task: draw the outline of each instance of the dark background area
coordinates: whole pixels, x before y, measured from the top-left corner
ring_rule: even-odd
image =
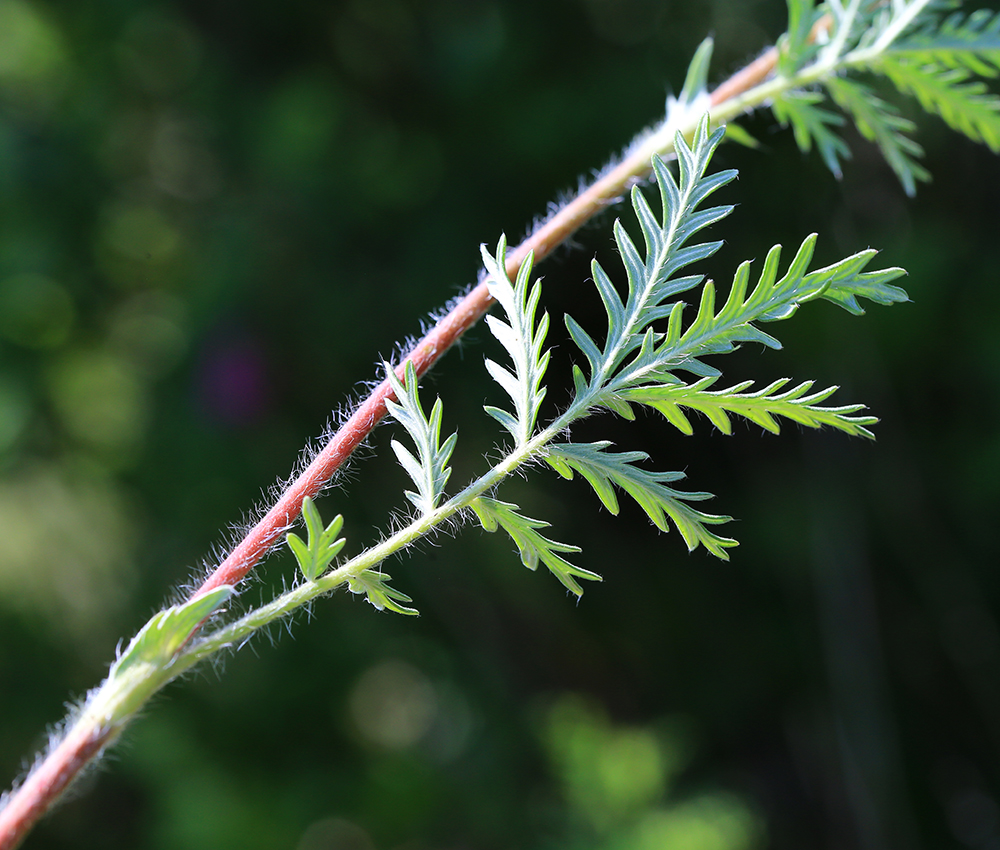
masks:
[[[612,518],[586,487],[537,470],[499,493],[553,524],[552,536],[584,548],[576,562],[605,576],[576,605],[552,575],[525,571],[508,541],[468,527],[387,568],[423,616],[398,618],[342,592],[156,698],[111,756],[28,840],[27,848],[286,848],[344,850],[450,848],[1000,848],[1000,596],[995,517],[1000,501],[1000,255],[997,159],[914,110],[934,181],[909,200],[873,148],[851,136],[855,156],[839,183],[765,114],[745,120],[762,149],[723,146],[714,165],[741,169],[719,200],[739,206],[714,232],[727,241],[705,271],[726,282],[739,262],[818,231],[820,264],[874,245],[880,264],[905,266],[911,302],[856,318],[822,302],[773,329],[787,346],[777,353],[748,348],[719,362],[729,380],[789,378],[841,385],[839,403],[864,401],[880,419],[876,443],[786,426],[779,438],[742,423],[726,438],[704,421],[686,438],[658,418],[588,420],[576,436],[649,451],[656,469],[684,469],[692,489],[711,490],[741,545],[726,564],[656,531],[633,503]],[[477,277],[479,244],[519,238],[551,202],[657,118],[703,36],[716,36],[712,78],[719,81],[773,41],[785,26],[780,0],[681,2],[642,0],[396,0],[65,4],[0,0],[0,772],[9,784],[72,700],[100,681],[115,651],[205,560],[328,421],[425,318]],[[460,429],[453,483],[478,474],[499,433],[480,405],[501,401],[481,362],[499,350],[480,327],[425,380],[424,400],[443,397],[446,427]],[[607,215],[538,269],[552,321],[553,376],[566,376],[571,360],[561,316],[567,311],[598,333],[604,320],[587,278],[594,255],[621,281]],[[342,512],[351,552],[377,539],[408,485],[381,430],[320,507],[326,518]],[[250,603],[295,578],[290,557],[277,554],[242,598]],[[549,392],[552,411],[569,397],[563,377]]]

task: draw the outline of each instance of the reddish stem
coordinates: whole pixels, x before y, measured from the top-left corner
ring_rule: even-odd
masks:
[[[714,90],[710,96],[712,107],[717,106],[725,101],[736,97],[753,87],[761,83],[773,72],[778,60],[778,47],[770,47],[755,60],[733,75]],[[816,27],[825,22],[821,20]]]
[[[33,826],[60,796],[81,771],[110,743],[113,736],[112,730],[99,728],[86,724],[77,724],[29,775],[21,786],[12,791],[9,801],[0,813],[0,850],[12,850],[17,847]]]
[[[301,512],[303,497],[316,495],[386,414],[385,400],[393,397],[387,380],[382,382],[360,405],[314,459],[193,595],[192,599],[222,584],[235,585],[257,565]],[[0,813],[0,850],[14,850],[81,770],[102,751],[119,731],[80,721],[13,793]],[[530,251],[539,262],[604,207],[617,201],[632,185],[647,176],[651,168],[646,154],[630,155],[574,198],[508,254],[506,272],[513,278]],[[406,361],[412,361],[420,377],[487,311],[492,302],[485,283],[478,284],[417,344],[395,371],[401,380]],[[752,88],[770,74],[777,62],[777,51],[773,47],[717,88],[710,96],[714,107]]]
[[[232,550],[225,559],[193,594],[192,598],[223,584],[234,585],[243,579],[265,556],[299,515],[304,497],[315,497],[386,414],[386,398],[395,399],[386,379],[365,399],[308,466],[283,493],[267,513]],[[576,196],[507,255],[506,273],[513,278],[529,253],[533,251],[535,262],[544,259],[582,225],[607,205],[615,203],[633,184],[649,174],[650,164],[644,155],[640,158],[628,157]],[[424,375],[462,335],[484,315],[492,303],[486,284],[480,283],[431,329],[396,369],[397,376],[402,380],[406,362],[413,361],[417,377]],[[777,48],[771,48],[720,86],[710,96],[713,107],[742,93],[765,79],[776,66]]]

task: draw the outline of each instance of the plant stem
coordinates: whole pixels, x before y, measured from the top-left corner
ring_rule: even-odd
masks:
[[[221,585],[236,585],[261,561],[299,515],[304,497],[315,497],[386,414],[385,399],[395,399],[387,379],[377,386],[261,519],[233,549],[202,585],[192,594],[192,598]],[[531,251],[537,263],[548,256],[586,222],[608,206],[617,203],[632,185],[650,176],[652,154],[666,155],[672,151],[675,131],[692,132],[698,116],[693,116],[690,127],[682,128],[666,124],[634,143],[623,160],[573,198],[507,254],[506,273],[514,279],[521,264]],[[419,378],[473,325],[487,312],[493,302],[485,282],[481,282],[426,334],[396,368],[396,375],[402,381],[406,362],[412,361]],[[773,46],[714,90],[709,97],[714,114],[721,110],[720,120],[727,120],[761,103],[763,99],[740,97],[767,79],[777,65],[778,51]]]
[[[291,483],[267,512],[191,597],[199,596],[219,585],[236,585],[260,562],[300,514],[303,498],[317,495],[386,413],[385,399],[394,397],[388,381],[383,381],[360,405],[302,473]],[[128,720],[108,725],[100,712],[84,709],[57,745],[4,800],[0,812],[0,850],[14,850],[79,773],[119,735]],[[637,139],[622,160],[564,206],[507,255],[506,273],[513,278],[528,253],[533,251],[536,261],[544,259],[590,218],[618,200],[636,183],[649,176],[651,155],[672,153],[675,132],[690,135],[701,115],[685,115],[686,127],[667,122]],[[490,308],[492,301],[484,281],[472,289],[414,348],[395,371],[403,381],[405,362],[411,361],[420,377]],[[728,120],[763,103],[768,95],[765,81],[773,73],[779,55],[773,47],[717,88],[709,97],[715,123]],[[205,656],[210,641],[202,641],[181,652],[171,670],[170,679]],[[312,587],[303,584],[302,592],[324,593],[346,580],[345,565]],[[240,637],[228,627],[209,637],[214,650]],[[427,517],[431,518],[443,510],[458,511],[456,499],[469,493],[464,491]],[[88,700],[87,707],[99,704],[100,690]],[[258,612],[264,618],[273,613],[267,605]],[[481,478],[475,485],[491,486]]]
[[[172,669],[174,678],[200,661],[227,647],[240,644],[254,632],[318,597],[332,592],[363,572],[375,568],[390,557],[402,551],[457,514],[468,509],[475,499],[488,493],[515,470],[542,452],[547,444],[559,436],[572,420],[580,417],[580,412],[567,412],[524,444],[514,449],[498,463],[434,510],[417,518],[379,543],[312,582],[301,584],[264,605],[249,612],[238,620],[223,626],[193,643],[178,655]]]
[[[61,795],[82,770],[108,746],[116,736],[111,730],[105,729],[91,719],[85,723],[83,717],[72,728],[55,749],[49,752],[42,763],[32,771],[21,786],[13,790],[0,813],[0,850],[10,850],[17,847],[33,826]]]

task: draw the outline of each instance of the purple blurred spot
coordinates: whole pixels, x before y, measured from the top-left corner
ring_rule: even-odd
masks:
[[[243,338],[224,341],[206,353],[200,376],[200,393],[203,405],[213,417],[230,426],[245,426],[250,424],[264,413],[267,407],[269,392],[266,363],[259,346],[252,340]]]

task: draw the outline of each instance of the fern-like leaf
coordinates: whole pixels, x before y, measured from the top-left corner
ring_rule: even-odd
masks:
[[[908,196],[915,195],[917,181],[928,182],[931,174],[915,160],[923,155],[923,148],[907,135],[915,129],[914,123],[900,116],[894,107],[877,97],[870,87],[851,79],[833,77],[826,81],[826,87],[834,101],[846,112],[851,114],[861,135],[876,144],[902,184]]]
[[[660,530],[669,531],[668,517],[680,531],[690,552],[701,545],[718,558],[728,560],[727,548],[737,545],[737,541],[714,534],[707,526],[729,522],[731,517],[708,514],[697,510],[686,503],[713,498],[710,493],[681,491],[665,486],[686,477],[681,472],[650,472],[634,464],[649,457],[643,452],[607,453],[608,441],[593,443],[566,443],[550,446],[545,459],[563,478],[572,479],[574,472],[581,474],[589,483],[608,510],[615,515],[620,511],[615,487],[622,489],[636,501]]]
[[[839,178],[841,160],[850,156],[848,146],[835,130],[844,122],[842,116],[823,107],[824,87],[836,104],[853,118],[862,136],[876,143],[910,195],[914,194],[917,182],[929,179],[927,171],[916,162],[923,150],[909,135],[915,126],[863,84],[845,75],[865,71],[884,76],[905,94],[916,96],[924,110],[939,115],[954,129],[1000,153],[1000,98],[989,92],[980,77],[995,77],[1000,71],[1000,16],[986,10],[966,15],[958,12],[942,20],[942,12],[955,7],[955,2],[927,0],[831,0],[817,5],[813,0],[788,0],[789,31],[779,42],[778,75],[790,83],[798,76],[803,82],[782,87],[772,98],[772,109],[780,124],[791,125],[797,145],[806,152],[815,144],[829,169]]]
[[[817,8],[815,0],[787,0],[788,14],[788,24],[786,33],[782,36],[777,45],[779,50],[778,72],[789,78],[814,57],[819,48],[817,41],[810,38],[814,25],[826,13],[822,7]]]
[[[765,258],[758,282],[748,297],[751,263],[745,262],[738,268],[724,306],[716,313],[716,290],[712,280],[705,283],[696,317],[687,328],[683,328],[683,302],[676,302],[672,308],[666,332],[658,336],[649,330],[638,353],[593,402],[594,406],[612,407],[622,388],[649,383],[651,379],[675,381],[670,370],[681,369],[699,376],[715,376],[719,371],[700,360],[705,356],[732,352],[742,342],[756,342],[775,349],[781,349],[781,343],[754,323],[787,319],[796,312],[800,304],[819,298],[832,301],[857,316],[864,312],[857,300],[860,296],[884,305],[909,300],[905,291],[889,283],[906,273],[903,269],[891,268],[868,272],[864,270],[877,253],[871,249],[857,253],[834,264],[811,272],[807,271],[814,252],[816,235],[812,234],[804,240],[784,275],[778,279],[781,246],[774,246]]]
[[[363,571],[358,575],[348,579],[348,589],[355,594],[365,594],[369,602],[379,611],[387,609],[396,613],[412,616],[420,614],[417,609],[405,606],[401,603],[413,601],[410,597],[386,584],[392,577],[383,573],[368,569]]]
[[[702,114],[709,108],[707,80],[715,41],[709,37],[702,41],[691,60],[681,92],[676,98],[672,96],[667,98],[666,107],[667,122],[676,121],[678,114],[697,110],[696,115]]]
[[[328,526],[324,527],[318,510],[310,497],[305,497],[302,506],[302,513],[307,529],[307,541],[303,541],[300,536],[290,531],[286,536],[286,542],[296,559],[305,578],[309,581],[314,581],[325,572],[329,565],[347,542],[344,538],[336,538],[343,526],[343,517],[338,515]]]
[[[779,416],[812,428],[833,427],[852,435],[875,438],[867,426],[877,423],[876,417],[851,415],[865,409],[862,404],[827,407],[819,405],[839,389],[835,386],[809,394],[814,382],[808,381],[781,392],[791,379],[780,379],[755,392],[745,392],[754,382],[745,381],[726,389],[709,390],[717,379],[708,376],[690,385],[679,381],[624,389],[620,394],[621,401],[645,405],[657,410],[684,434],[691,435],[694,429],[682,408],[703,413],[722,433],[729,434],[733,431],[729,415],[739,415],[775,434],[780,432]]]
[[[698,210],[704,199],[736,177],[734,169],[706,175],[707,165],[725,133],[722,128],[710,133],[707,117],[700,122],[690,146],[679,134],[675,142],[678,161],[678,180],[674,178],[666,164],[658,157],[653,158],[654,175],[661,194],[662,209],[658,218],[637,186],[633,190],[631,199],[644,238],[645,256],[641,254],[620,222],[615,222],[615,238],[627,272],[628,294],[623,302],[602,266],[596,260],[592,265],[593,277],[608,316],[608,330],[603,348],[599,347],[581,326],[569,315],[565,319],[570,336],[589,361],[590,375],[588,381],[577,380],[578,396],[597,392],[630,354],[642,345],[646,328],[653,322],[668,315],[671,307],[663,305],[667,299],[698,285],[704,278],[699,275],[676,276],[680,270],[713,254],[723,244],[717,241],[688,245],[689,241],[700,231],[729,214],[731,206],[719,206]]]
[[[843,116],[818,106],[826,100],[822,92],[792,89],[773,99],[772,109],[776,119],[782,126],[791,126],[796,144],[803,153],[808,153],[815,144],[824,162],[833,174],[839,179],[843,175],[839,160],[851,158],[851,151],[847,144],[832,128],[840,127],[845,123]]]
[[[417,448],[416,457],[398,441],[393,440],[391,444],[397,458],[417,487],[417,491],[406,491],[405,495],[423,515],[433,511],[437,505],[451,473],[448,463],[457,441],[457,433],[452,433],[442,445],[440,438],[443,404],[439,398],[435,401],[429,418],[425,416],[419,400],[415,370],[413,362],[408,360],[405,371],[405,385],[401,384],[388,364],[383,365],[398,402],[386,401],[387,410],[409,433]]]
[[[481,249],[484,265],[489,276],[488,287],[491,295],[501,306],[507,317],[507,323],[495,316],[487,315],[486,321],[490,330],[505,348],[513,361],[513,372],[489,359],[485,362],[489,373],[511,398],[514,404],[514,414],[489,405],[484,409],[510,432],[519,447],[527,442],[533,434],[545,392],[542,382],[551,355],[543,347],[549,324],[547,312],[536,323],[536,314],[541,292],[540,281],[529,287],[533,257],[530,253],[522,263],[513,287],[506,273],[506,237],[501,236],[495,256],[491,256],[484,245]]]
[[[549,523],[521,515],[517,505],[482,496],[474,500],[471,505],[485,531],[493,533],[500,527],[507,533],[518,548],[522,562],[527,568],[535,571],[540,561],[559,579],[566,588],[579,597],[584,591],[576,579],[602,581],[600,575],[576,566],[565,560],[559,553],[572,553],[581,551],[578,547],[553,541],[541,535],[537,529],[549,527]]]
[[[990,92],[982,81],[974,79],[972,70],[964,66],[949,67],[936,63],[916,62],[900,57],[886,57],[876,66],[901,92],[915,96],[924,109],[939,116],[953,129],[963,134],[975,142],[983,142],[995,153],[1000,152],[1000,97]]]
[[[996,76],[1000,66],[1000,15],[988,9],[980,9],[967,14],[958,11],[940,21],[935,15],[922,26],[891,45],[885,53],[890,57],[904,57],[912,61],[923,64],[935,63],[950,68],[963,67],[976,74],[986,77]]]

